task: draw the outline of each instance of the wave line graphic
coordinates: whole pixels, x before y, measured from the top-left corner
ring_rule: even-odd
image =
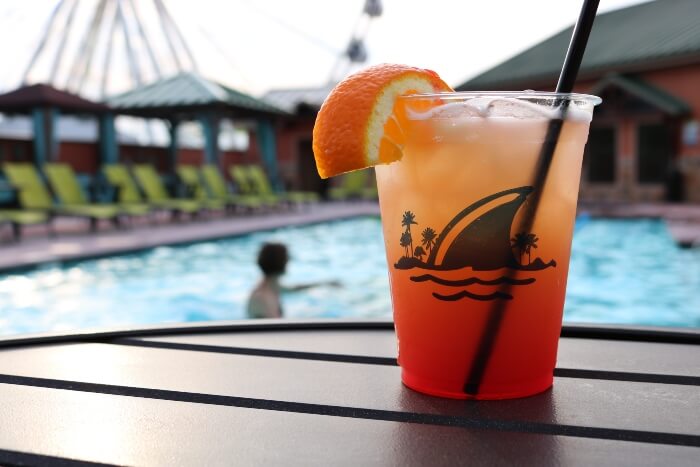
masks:
[[[445,279],[429,274],[425,274],[420,276],[411,276],[409,280],[416,282],[422,282],[431,281],[441,285],[459,287],[476,284],[485,285],[497,285],[505,283],[512,285],[527,285],[535,282],[536,278],[516,279],[504,276],[491,280],[485,280],[475,277],[459,280],[451,280]]]
[[[483,301],[487,301],[499,299],[510,300],[513,298],[512,295],[506,293],[500,292],[495,292],[491,294],[485,295],[475,294],[470,292],[466,290],[463,290],[455,294],[449,295],[444,295],[434,292],[433,295],[437,299],[445,301],[455,301],[459,300],[463,298],[470,298],[476,300]]]

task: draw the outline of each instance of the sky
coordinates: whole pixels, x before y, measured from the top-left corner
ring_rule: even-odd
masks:
[[[353,34],[363,31],[368,58],[362,66],[385,62],[401,63],[433,69],[448,83],[455,86],[575,23],[581,3],[577,0],[383,0],[383,15],[370,21],[361,16],[365,0],[163,0],[191,50],[200,74],[258,97],[273,89],[314,87],[326,84],[333,78],[333,69],[338,77],[358,69],[338,60]],[[125,38],[119,22],[112,37],[109,33],[111,21],[105,20],[102,35],[97,37],[95,57],[80,92],[89,97],[126,91],[137,83],[156,80],[158,71],[151,64],[145,42],[139,42],[138,29],[130,12],[138,11],[144,32],[157,58],[157,66],[161,76],[173,75],[179,69],[169,50],[157,16],[153,0],[121,0],[139,76],[130,71]],[[0,0],[0,40],[3,64],[0,74],[0,91],[8,91],[19,85],[58,0]],[[58,87],[66,87],[91,16],[99,0],[79,0],[70,29],[65,27],[72,0],[66,2],[57,15],[57,27],[28,76],[30,82],[47,81],[52,74]],[[600,0],[599,13],[639,3],[643,0]],[[54,66],[53,62],[65,29],[69,30],[62,60]],[[103,72],[109,43],[113,44],[107,78]],[[181,68],[192,69],[186,54],[180,53]],[[115,1],[111,0],[114,11],[107,9],[105,18],[118,14]]]

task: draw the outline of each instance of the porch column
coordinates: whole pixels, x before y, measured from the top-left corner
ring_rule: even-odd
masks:
[[[56,127],[59,115],[59,111],[54,108],[35,108],[32,112],[32,117],[34,136],[34,160],[35,164],[39,165],[56,160],[58,152],[58,141]]]
[[[177,165],[178,153],[178,138],[177,134],[180,121],[181,120],[174,118],[168,120],[169,134],[170,140],[168,149],[168,153],[167,168],[168,173],[174,173]]]
[[[55,108],[48,109],[48,121],[49,131],[48,133],[49,149],[47,156],[49,161],[57,161],[59,154],[59,147],[58,126],[60,114],[59,110]]]
[[[119,150],[116,135],[114,117],[113,113],[105,113],[99,117],[99,132],[100,154],[100,165],[113,164],[119,162]]]
[[[219,148],[218,141],[220,121],[219,116],[212,113],[207,113],[199,116],[199,120],[201,125],[205,140],[204,153],[204,163],[209,164],[218,164],[219,160]]]
[[[33,140],[34,163],[39,166],[43,164],[46,160],[46,131],[44,123],[45,119],[44,114],[44,109],[36,108],[32,110],[33,136]]]
[[[257,138],[263,162],[265,164],[267,173],[271,183],[276,190],[280,190],[284,188],[282,184],[279,176],[277,160],[276,139],[274,127],[271,121],[266,119],[260,119],[257,124]]]

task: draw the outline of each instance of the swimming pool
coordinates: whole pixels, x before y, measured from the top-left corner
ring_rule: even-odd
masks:
[[[260,244],[265,241],[280,241],[289,245],[292,258],[284,282],[291,284],[333,279],[343,282],[340,288],[322,287],[287,295],[283,298],[286,317],[293,318],[348,317],[390,317],[389,287],[379,219],[368,217],[302,227],[287,228],[228,239],[176,247],[162,247],[146,252],[58,265],[48,265],[25,273],[0,276],[0,335],[146,324],[238,319],[243,318],[247,294],[259,277],[255,257]],[[676,247],[660,220],[588,220],[579,224],[575,235],[565,313],[565,321],[700,327],[700,250],[684,250]]]

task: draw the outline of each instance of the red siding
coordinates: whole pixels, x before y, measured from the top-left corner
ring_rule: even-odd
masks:
[[[178,156],[177,158],[178,164],[189,165],[201,165],[204,158],[204,154],[202,149],[180,148],[178,151]]]
[[[299,188],[300,170],[301,162],[300,164],[299,143],[305,140],[311,140],[315,118],[311,117],[301,117],[297,120],[288,122],[277,131],[277,140],[278,158],[280,166],[280,172],[286,186],[293,188]]]
[[[33,145],[32,141],[4,139],[6,140],[0,140],[0,161],[12,161],[16,162],[31,161],[33,160]]]
[[[120,161],[126,163],[147,163],[155,165],[159,171],[165,171],[167,165],[168,149],[164,147],[156,147],[127,145],[120,145],[119,149]]]
[[[58,161],[66,163],[72,166],[73,170],[79,173],[84,173],[93,174],[98,171],[99,151],[98,145],[93,143],[82,143],[61,141],[58,153]]]
[[[700,119],[700,64],[695,65],[651,72],[643,75],[644,79],[665,90],[671,94],[685,101],[692,108],[692,114],[689,119],[699,121]],[[689,146],[680,144],[680,156],[700,156],[700,144]]]
[[[694,118],[700,118],[700,64],[697,64],[688,66],[656,71],[643,74],[642,76],[646,81],[666,90],[669,93],[685,101],[691,107]]]
[[[653,71],[639,74],[638,76],[647,82],[686,102],[691,109],[691,114],[684,120],[700,120],[700,64],[685,66]],[[700,145],[688,146],[679,144],[679,156],[700,156]],[[576,88],[576,92],[588,92],[599,80],[581,82]],[[621,146],[622,156],[633,154],[629,141],[634,135],[625,135],[626,143]],[[625,130],[635,132],[636,127]]]

